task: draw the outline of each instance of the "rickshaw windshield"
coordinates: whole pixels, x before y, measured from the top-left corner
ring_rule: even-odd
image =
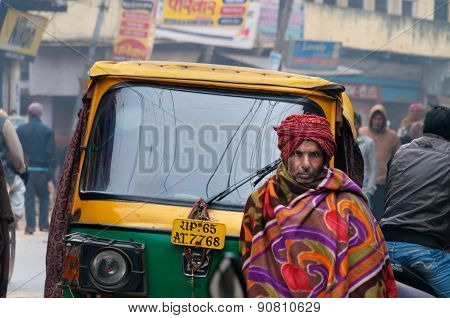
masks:
[[[280,157],[274,128],[290,113],[312,113],[324,116],[323,109],[307,98],[247,94],[243,93],[130,84],[113,88],[102,98],[96,114],[86,153],[81,182],[81,198],[112,198],[173,204],[190,204],[200,198],[208,199]],[[219,205],[242,207],[255,186],[250,182],[224,198]]]

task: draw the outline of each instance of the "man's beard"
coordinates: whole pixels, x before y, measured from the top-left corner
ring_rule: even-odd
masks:
[[[312,170],[306,173],[307,175],[308,173],[309,177],[303,176],[301,176],[301,172],[298,172],[293,175],[293,177],[296,181],[298,183],[304,185],[312,183],[317,180],[317,179],[323,170],[324,169],[323,165],[320,169],[316,170]]]
[[[374,132],[379,133],[383,131],[384,127],[384,126],[379,127],[377,128],[373,126],[372,129]]]

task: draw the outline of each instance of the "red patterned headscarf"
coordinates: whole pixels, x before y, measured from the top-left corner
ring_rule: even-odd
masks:
[[[284,119],[279,126],[274,128],[278,135],[278,148],[280,149],[283,162],[286,162],[288,158],[297,147],[305,140],[310,140],[316,142],[323,150],[328,161],[334,154],[336,149],[336,145],[333,134],[332,134],[330,125],[326,118],[314,115],[304,114],[306,115],[291,115]]]

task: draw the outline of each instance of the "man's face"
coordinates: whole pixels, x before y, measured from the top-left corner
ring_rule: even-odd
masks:
[[[308,184],[316,180],[323,168],[325,161],[324,155],[322,150],[316,142],[308,140],[304,140],[301,144],[291,155],[288,159],[287,166],[288,171],[295,180],[300,184]]]
[[[423,110],[421,109],[414,109],[410,112],[414,120],[418,120],[423,117]]]
[[[383,115],[379,113],[376,113],[372,116],[371,121],[371,125],[373,130],[377,131],[381,131],[384,127],[384,122],[385,120]]]

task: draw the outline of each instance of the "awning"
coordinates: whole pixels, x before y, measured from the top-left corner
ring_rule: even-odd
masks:
[[[338,65],[337,70],[322,70],[300,69],[295,69],[283,67],[281,71],[298,74],[313,76],[322,76],[345,75],[358,75],[363,74],[363,71],[357,69],[342,65]],[[247,55],[231,53],[219,53],[222,57],[238,62],[239,67],[240,66],[254,67],[259,68],[266,69],[268,65],[269,61],[269,57],[266,57]]]

